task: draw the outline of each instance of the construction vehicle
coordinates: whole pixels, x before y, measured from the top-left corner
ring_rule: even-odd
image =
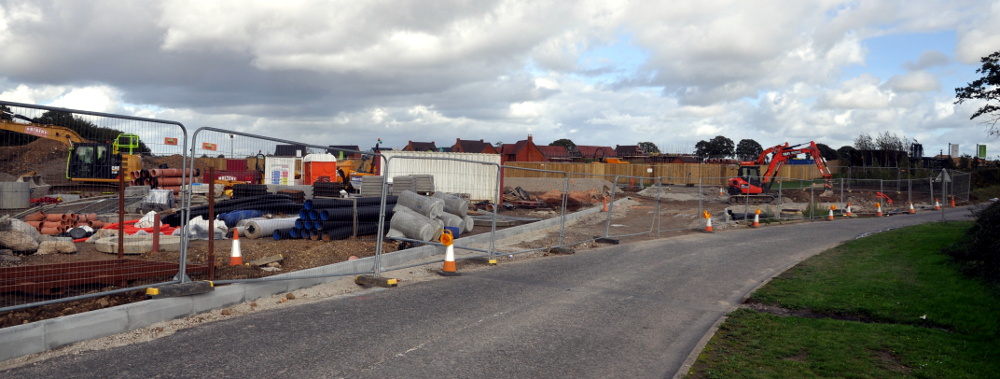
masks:
[[[811,142],[790,146],[787,142],[783,145],[779,145],[766,149],[761,153],[756,161],[746,161],[740,162],[738,176],[728,180],[729,203],[751,202],[756,203],[769,203],[773,201],[775,196],[769,192],[776,179],[781,166],[801,154],[805,154],[811,157],[825,182],[825,190],[832,190],[832,175],[816,144]],[[764,174],[760,173],[760,166],[767,166]]]
[[[12,116],[11,120],[0,119],[0,130],[5,130],[53,140],[63,143],[69,147],[66,169],[66,178],[72,181],[81,182],[118,182],[119,174],[126,175],[125,182],[132,181],[131,172],[143,169],[142,160],[138,152],[140,144],[138,135],[124,133],[120,134],[111,142],[92,142],[85,139],[72,129],[64,127],[39,123],[27,117],[4,111],[3,113]],[[25,123],[12,121],[14,117],[28,122]]]

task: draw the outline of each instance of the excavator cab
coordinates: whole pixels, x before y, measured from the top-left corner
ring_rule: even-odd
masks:
[[[121,155],[113,153],[113,148],[111,144],[101,143],[80,143],[73,145],[69,154],[66,174],[67,178],[75,181],[84,180],[84,181],[97,179],[110,181],[117,179],[121,166]]]
[[[737,176],[729,180],[729,187],[728,191],[730,195],[752,195],[761,194],[763,191],[759,167],[754,164],[741,164]]]

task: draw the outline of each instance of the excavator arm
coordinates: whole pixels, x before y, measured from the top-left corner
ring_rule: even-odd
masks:
[[[42,138],[50,139],[64,143],[68,146],[72,146],[78,143],[85,143],[90,142],[71,129],[63,127],[52,125],[41,124],[33,122],[29,123],[20,123],[9,120],[0,119],[0,130],[5,130],[23,134],[31,135]],[[13,116],[19,118],[24,118],[22,116],[11,114]],[[6,114],[9,112],[2,112]]]
[[[783,145],[779,145],[766,150],[760,156],[757,161],[760,166],[767,162],[768,168],[761,176],[761,181],[767,190],[771,187],[780,167],[791,159],[801,154],[805,154],[812,158],[823,178],[828,181],[832,179],[832,175],[829,169],[826,165],[825,160],[815,143],[811,142],[791,146],[787,143]],[[827,187],[831,186],[828,182]]]

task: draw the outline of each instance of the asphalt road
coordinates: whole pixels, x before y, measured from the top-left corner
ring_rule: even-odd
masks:
[[[442,378],[609,378],[614,377],[647,378],[671,377],[687,369],[685,364],[720,319],[761,283],[810,256],[862,234],[942,219],[940,211],[873,219],[840,220],[693,235],[605,247],[569,255],[511,262],[494,267],[465,271],[462,276],[403,285],[397,288],[366,291],[359,295],[288,307],[194,327],[151,342],[57,358],[0,373],[3,378],[167,378],[200,377],[231,378],[313,377]],[[946,210],[947,219],[967,218],[969,211],[961,208]]]

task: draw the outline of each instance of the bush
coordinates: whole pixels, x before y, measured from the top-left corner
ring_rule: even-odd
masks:
[[[984,209],[975,212],[976,221],[959,243],[947,251],[951,256],[963,265],[964,270],[971,275],[980,276],[995,282],[1000,282],[1000,202],[996,202]]]

